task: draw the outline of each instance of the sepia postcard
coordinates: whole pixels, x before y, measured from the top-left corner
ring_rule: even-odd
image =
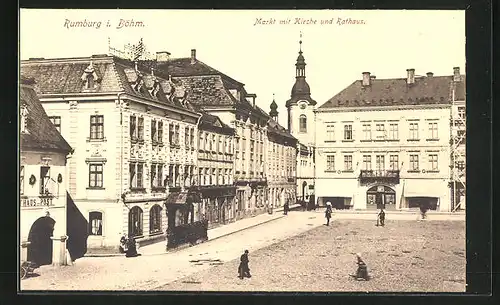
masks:
[[[150,291],[283,292],[466,292],[466,104],[465,11],[345,10],[146,10],[20,9],[19,118],[19,291]]]

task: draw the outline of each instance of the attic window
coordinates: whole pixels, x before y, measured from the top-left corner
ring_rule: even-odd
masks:
[[[93,66],[93,62],[90,62],[89,66],[85,69],[83,74],[81,78],[84,83],[85,89],[89,90],[96,89],[96,84],[99,80],[99,78]]]
[[[26,103],[21,106],[20,113],[20,132],[22,133],[26,133],[27,131],[27,119],[28,111]]]

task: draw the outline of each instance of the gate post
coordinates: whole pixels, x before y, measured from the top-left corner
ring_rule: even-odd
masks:
[[[69,238],[66,236],[62,236],[58,237],[51,237],[52,241],[53,250],[52,265],[60,266],[61,265],[65,265],[66,261],[66,240]]]

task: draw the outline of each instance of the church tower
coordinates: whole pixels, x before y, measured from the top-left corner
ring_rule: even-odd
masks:
[[[277,107],[278,107],[275,101],[274,94],[273,95],[273,100],[271,104],[270,105],[270,109],[269,116],[276,122],[278,122],[278,114]]]
[[[314,145],[315,126],[314,121],[314,107],[317,103],[311,97],[310,88],[306,80],[306,74],[305,70],[306,64],[302,49],[302,34],[301,32],[299,43],[299,54],[295,65],[296,67],[296,79],[291,91],[291,98],[286,102],[286,106],[288,114],[288,129],[290,133],[302,143],[306,145]]]

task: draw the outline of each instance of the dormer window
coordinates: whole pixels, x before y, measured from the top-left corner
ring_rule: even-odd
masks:
[[[21,106],[20,113],[20,132],[23,133],[27,133],[27,119],[28,111],[26,103]]]
[[[90,62],[89,66],[85,69],[83,74],[81,78],[84,83],[84,89],[87,90],[91,90],[96,89],[96,84],[99,80],[99,78],[93,66],[93,62]]]

